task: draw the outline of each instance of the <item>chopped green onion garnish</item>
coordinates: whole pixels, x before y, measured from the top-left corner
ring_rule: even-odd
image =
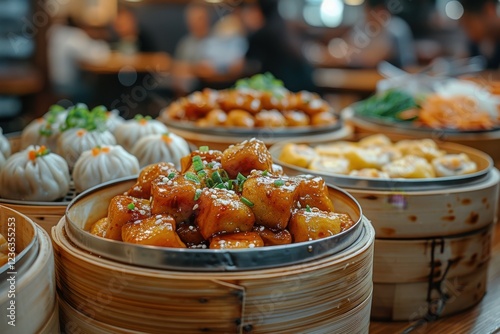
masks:
[[[192,159],[194,170],[197,172],[203,169],[204,167],[203,162],[200,156],[198,155],[197,155],[192,158]]]
[[[198,177],[201,179],[205,178],[207,175],[206,171],[205,170],[201,170],[197,172]]]
[[[220,175],[223,181],[225,182],[229,180],[229,177],[227,173],[223,168],[221,171],[220,169]]]
[[[214,188],[223,189],[227,189],[225,184],[223,183],[219,183],[215,185]]]
[[[266,170],[264,170],[261,175],[264,176],[268,176],[268,171]]]
[[[228,180],[227,183],[227,188],[228,190],[232,190],[233,189],[233,185],[235,181],[231,180]]]
[[[238,173],[237,178],[238,181],[243,182],[246,180],[246,177],[244,176],[240,173]]]
[[[134,210],[135,208],[135,204],[133,203],[131,203],[127,205],[127,208],[130,210]]]
[[[211,169],[214,167],[215,163],[211,162],[210,161],[207,165],[208,168]]]
[[[311,212],[311,207],[308,205],[306,205],[306,210],[307,212]]]
[[[196,189],[194,199],[195,201],[199,199],[202,193],[202,190],[200,189]]]
[[[285,181],[281,179],[278,179],[274,181],[274,185],[278,187],[283,186],[285,183]]]
[[[207,146],[200,146],[199,149],[200,152],[207,152],[209,151],[209,147]]]
[[[200,181],[198,177],[198,176],[191,172],[186,172],[184,176],[186,180],[192,181],[199,184],[200,182]]]
[[[215,185],[214,181],[210,178],[206,178],[205,182],[207,186],[207,187],[211,188]]]
[[[254,205],[255,204],[246,198],[245,197],[241,197],[241,201],[246,205],[250,207],[253,207]]]
[[[172,173],[169,173],[167,177],[169,178],[167,179],[173,179],[174,178],[176,174],[174,172],[170,172]]]
[[[222,183],[223,183],[223,181],[218,171],[215,171],[212,175],[211,177],[215,184]]]

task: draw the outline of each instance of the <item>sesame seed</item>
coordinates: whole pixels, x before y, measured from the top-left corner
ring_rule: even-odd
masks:
[[[189,230],[193,231],[194,229],[194,228],[191,224],[189,227]]]
[[[212,194],[211,197],[213,199],[217,199],[217,196],[214,194]]]
[[[155,222],[156,225],[158,225],[162,223],[162,220],[161,219],[157,219]]]
[[[163,217],[160,215],[156,215],[155,217],[156,219],[160,219]]]
[[[197,204],[196,203],[193,207],[193,211],[194,210],[198,209],[199,205]],[[191,227],[191,226],[190,225],[190,227]]]
[[[166,183],[170,180],[166,177],[163,177],[162,179],[162,183]]]

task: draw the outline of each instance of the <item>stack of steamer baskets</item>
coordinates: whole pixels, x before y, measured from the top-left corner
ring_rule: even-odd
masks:
[[[477,172],[460,176],[424,179],[378,179],[311,171],[279,160],[282,150],[289,143],[283,142],[273,146],[270,150],[276,162],[284,167],[285,173],[292,175],[306,172],[321,175],[327,183],[338,185],[355,197],[363,208],[363,212],[373,225],[376,232],[373,281],[374,285],[372,318],[379,320],[412,321],[419,319],[430,320],[462,311],[480,302],[487,289],[487,273],[490,256],[490,245],[497,211],[500,174],[489,156],[475,149],[456,144],[446,143],[438,146],[450,153],[466,153],[478,166]]]
[[[2,320],[0,326],[0,333],[44,333],[48,334],[59,333],[59,311],[56,298],[55,269],[52,244],[48,234],[25,215],[6,207],[0,205],[0,232],[5,239],[6,243],[0,245],[2,258],[6,255],[8,262],[0,267],[0,304]]]
[[[88,233],[88,225],[107,215],[109,200],[134,186],[136,178],[128,178],[99,186],[79,195],[68,207],[66,215],[53,230],[62,331],[66,333],[127,333],[136,332],[161,333],[368,333],[373,286],[372,277],[374,231],[356,200],[344,191],[334,187],[329,187],[329,195],[335,207],[335,211],[349,214],[355,223],[352,227],[338,234],[326,238],[278,246],[270,246],[240,249],[186,249],[144,246],[106,239]]]

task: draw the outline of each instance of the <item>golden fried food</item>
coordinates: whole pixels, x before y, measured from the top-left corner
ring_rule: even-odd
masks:
[[[186,246],[180,239],[176,231],[176,221],[171,216],[160,214],[125,224],[122,228],[122,240],[125,242],[143,245],[166,247],[186,248]]]
[[[126,193],[126,195],[134,197],[141,198],[149,199],[151,195],[151,191],[152,181],[156,179],[160,176],[167,176],[173,174],[179,174],[174,165],[174,164],[167,162],[159,162],[161,163],[152,164],[147,166],[142,169],[138,177],[136,184],[129,189]]]
[[[252,203],[252,210],[255,215],[256,223],[272,229],[280,230],[286,228],[291,215],[292,210],[295,205],[297,182],[286,177],[264,176],[258,173],[253,173],[246,179],[242,194],[242,196]]]
[[[292,237],[290,233],[287,229],[279,230],[273,230],[266,227],[262,226],[255,225],[253,230],[260,236],[264,243],[264,246],[268,246],[283,245],[292,243]]]
[[[240,109],[234,109],[230,111],[229,111],[227,115],[227,118],[225,124],[227,126],[247,128],[253,128],[255,125],[255,120],[253,116],[248,112],[244,110]]]
[[[203,146],[182,158],[182,172],[177,171],[171,163],[160,163],[148,166],[142,171],[135,185],[123,195],[114,196],[108,207],[108,216],[97,221],[90,228],[90,234],[130,243],[162,247],[231,249],[283,245],[289,244],[296,238],[288,227],[295,214],[296,230],[309,229],[308,238],[317,238],[330,235],[335,231],[330,225],[328,234],[317,229],[327,225],[327,216],[335,221],[329,223],[340,225],[339,231],[352,225],[351,220],[333,214],[334,207],[329,195],[329,191],[323,179],[308,175],[290,177],[283,175],[283,170],[273,163],[270,153],[264,143],[254,138],[227,148],[224,152],[213,150]],[[305,210],[309,213],[311,206],[317,214],[308,228],[296,213]]]
[[[206,240],[216,234],[225,233],[244,232],[251,231],[255,222],[255,218],[253,213],[249,206],[243,203],[238,195],[234,191],[225,189],[204,189],[201,193],[196,205],[196,212],[194,221],[199,227],[201,234]]]
[[[289,230],[292,236],[294,242],[300,242],[324,238],[330,236],[332,236],[341,232],[341,227],[342,221],[340,214],[322,211],[316,208],[307,209],[305,208],[295,211],[292,215],[289,225]]]
[[[222,167],[226,171],[230,178],[235,178],[240,173],[244,176],[249,175],[252,170],[263,170],[271,171],[273,167],[272,157],[266,146],[262,141],[252,138],[241,143],[231,146],[224,151],[221,159]]]
[[[252,232],[241,232],[237,233],[232,233],[219,235],[212,238],[210,244],[210,249],[237,249],[248,248],[263,247],[264,243],[258,233]]]
[[[167,177],[162,177],[152,182],[152,191],[151,212],[153,215],[160,214],[167,214],[172,216],[176,221],[180,222],[189,220],[194,210],[196,190],[200,188],[200,184],[194,180],[186,178],[185,175],[177,175],[171,178]]]
[[[109,224],[105,233],[105,237],[114,240],[121,240],[121,232],[122,226],[128,222],[146,218],[151,215],[151,209],[149,200],[122,195],[119,195],[112,198],[108,210],[108,216]]]

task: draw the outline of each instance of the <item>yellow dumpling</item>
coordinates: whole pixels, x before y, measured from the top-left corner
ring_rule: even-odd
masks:
[[[350,165],[351,169],[357,169],[372,168],[379,169],[383,166],[391,161],[391,156],[388,154],[382,154],[382,150],[379,148],[371,148],[367,149],[361,148],[356,148],[345,152],[344,157],[350,161]]]
[[[279,158],[283,162],[291,164],[297,166],[301,167],[306,168],[317,155],[314,149],[304,144],[297,144],[289,143],[284,146]]]
[[[355,149],[357,146],[355,143],[343,141],[338,141],[340,142],[336,142],[329,144],[317,145],[315,148],[316,153],[322,156],[339,157],[340,157],[344,156],[345,152]]]
[[[385,172],[392,178],[431,178],[435,177],[435,173],[433,168],[431,164],[424,158],[418,156],[412,155],[408,155],[400,159],[394,161],[386,165],[381,170]]]
[[[309,168],[311,170],[331,173],[338,174],[345,174],[349,173],[350,169],[350,163],[348,159],[340,157],[328,157],[325,156],[321,157],[317,157],[310,163]]]
[[[477,166],[475,162],[471,160],[468,155],[462,153],[460,154],[448,154],[441,157],[437,158],[432,161],[432,165],[435,171],[437,176],[441,177],[448,176],[462,175],[477,172]]]
[[[434,159],[445,155],[445,151],[439,149],[435,141],[431,139],[422,139],[418,140],[402,140],[395,144],[395,147],[401,151],[403,155],[413,155],[422,157],[426,159],[430,162]]]
[[[375,134],[363,138],[359,140],[358,144],[362,147],[383,147],[392,145],[391,141],[386,135],[382,134]]]

